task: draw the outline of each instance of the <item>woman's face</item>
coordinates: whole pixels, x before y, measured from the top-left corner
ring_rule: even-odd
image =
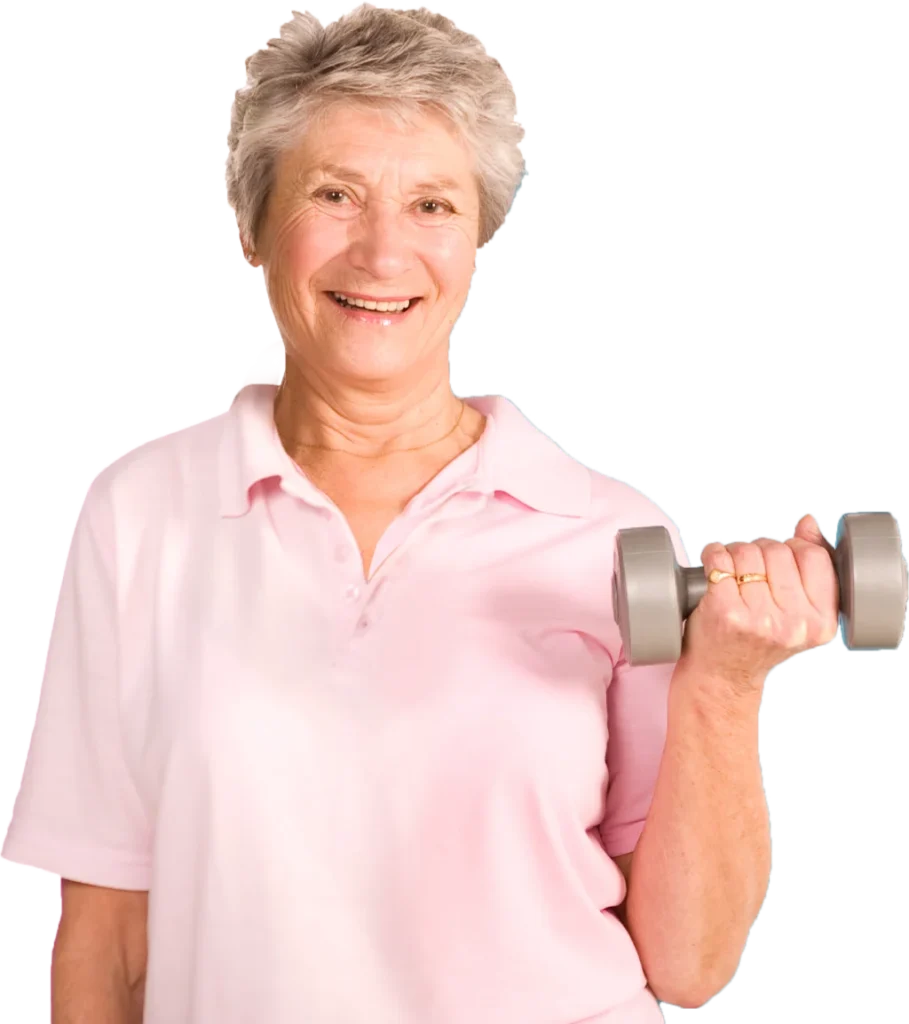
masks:
[[[449,334],[465,303],[474,270],[479,221],[479,201],[470,153],[435,119],[427,116],[418,129],[401,129],[379,111],[341,107],[308,134],[302,146],[281,156],[256,255],[264,263],[268,296],[291,360],[304,372],[344,382],[420,378],[434,365],[447,364]],[[403,317],[371,313],[382,322],[368,322],[346,313],[333,296],[334,292],[380,297],[420,297]]]

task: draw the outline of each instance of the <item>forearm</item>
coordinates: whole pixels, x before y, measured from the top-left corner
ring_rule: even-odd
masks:
[[[143,1024],[144,980],[131,987],[121,970],[105,957],[66,955],[55,955],[52,960],[51,977],[51,1024]]]
[[[680,661],[670,688],[667,737],[651,807],[635,852],[626,901],[626,921],[649,982],[659,998],[669,1003],[700,1005],[727,984],[737,968],[750,929],[766,894],[770,868],[769,819],[759,763],[758,726],[760,695],[733,696],[723,684],[697,678]]]

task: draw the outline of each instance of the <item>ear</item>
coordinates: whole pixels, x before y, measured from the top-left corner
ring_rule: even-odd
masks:
[[[241,232],[239,235],[243,257],[252,266],[256,266],[258,258],[255,253],[254,248],[251,244],[247,242]],[[248,258],[252,255],[252,259]]]

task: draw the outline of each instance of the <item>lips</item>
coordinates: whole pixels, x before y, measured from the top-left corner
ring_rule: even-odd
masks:
[[[335,299],[332,293],[323,293],[334,306],[338,314],[347,321],[389,327],[399,324],[404,324],[413,316],[421,298],[416,296],[403,311],[386,311],[348,304]]]
[[[350,293],[339,289],[335,289],[324,293],[334,298],[335,293],[344,295],[349,298],[367,301],[382,302],[397,302],[408,301],[413,303],[419,300],[423,296],[414,296],[384,297],[378,298],[357,293]]]

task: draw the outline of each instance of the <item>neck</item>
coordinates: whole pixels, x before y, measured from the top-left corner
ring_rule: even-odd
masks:
[[[309,382],[289,365],[276,396],[274,411],[276,427],[284,445],[293,458],[324,461],[335,459],[390,458],[405,450],[425,448],[427,454],[463,439],[463,434],[470,432],[469,410],[453,393],[447,376],[436,381],[422,382],[414,388],[365,392],[361,390],[325,387],[323,382]]]

